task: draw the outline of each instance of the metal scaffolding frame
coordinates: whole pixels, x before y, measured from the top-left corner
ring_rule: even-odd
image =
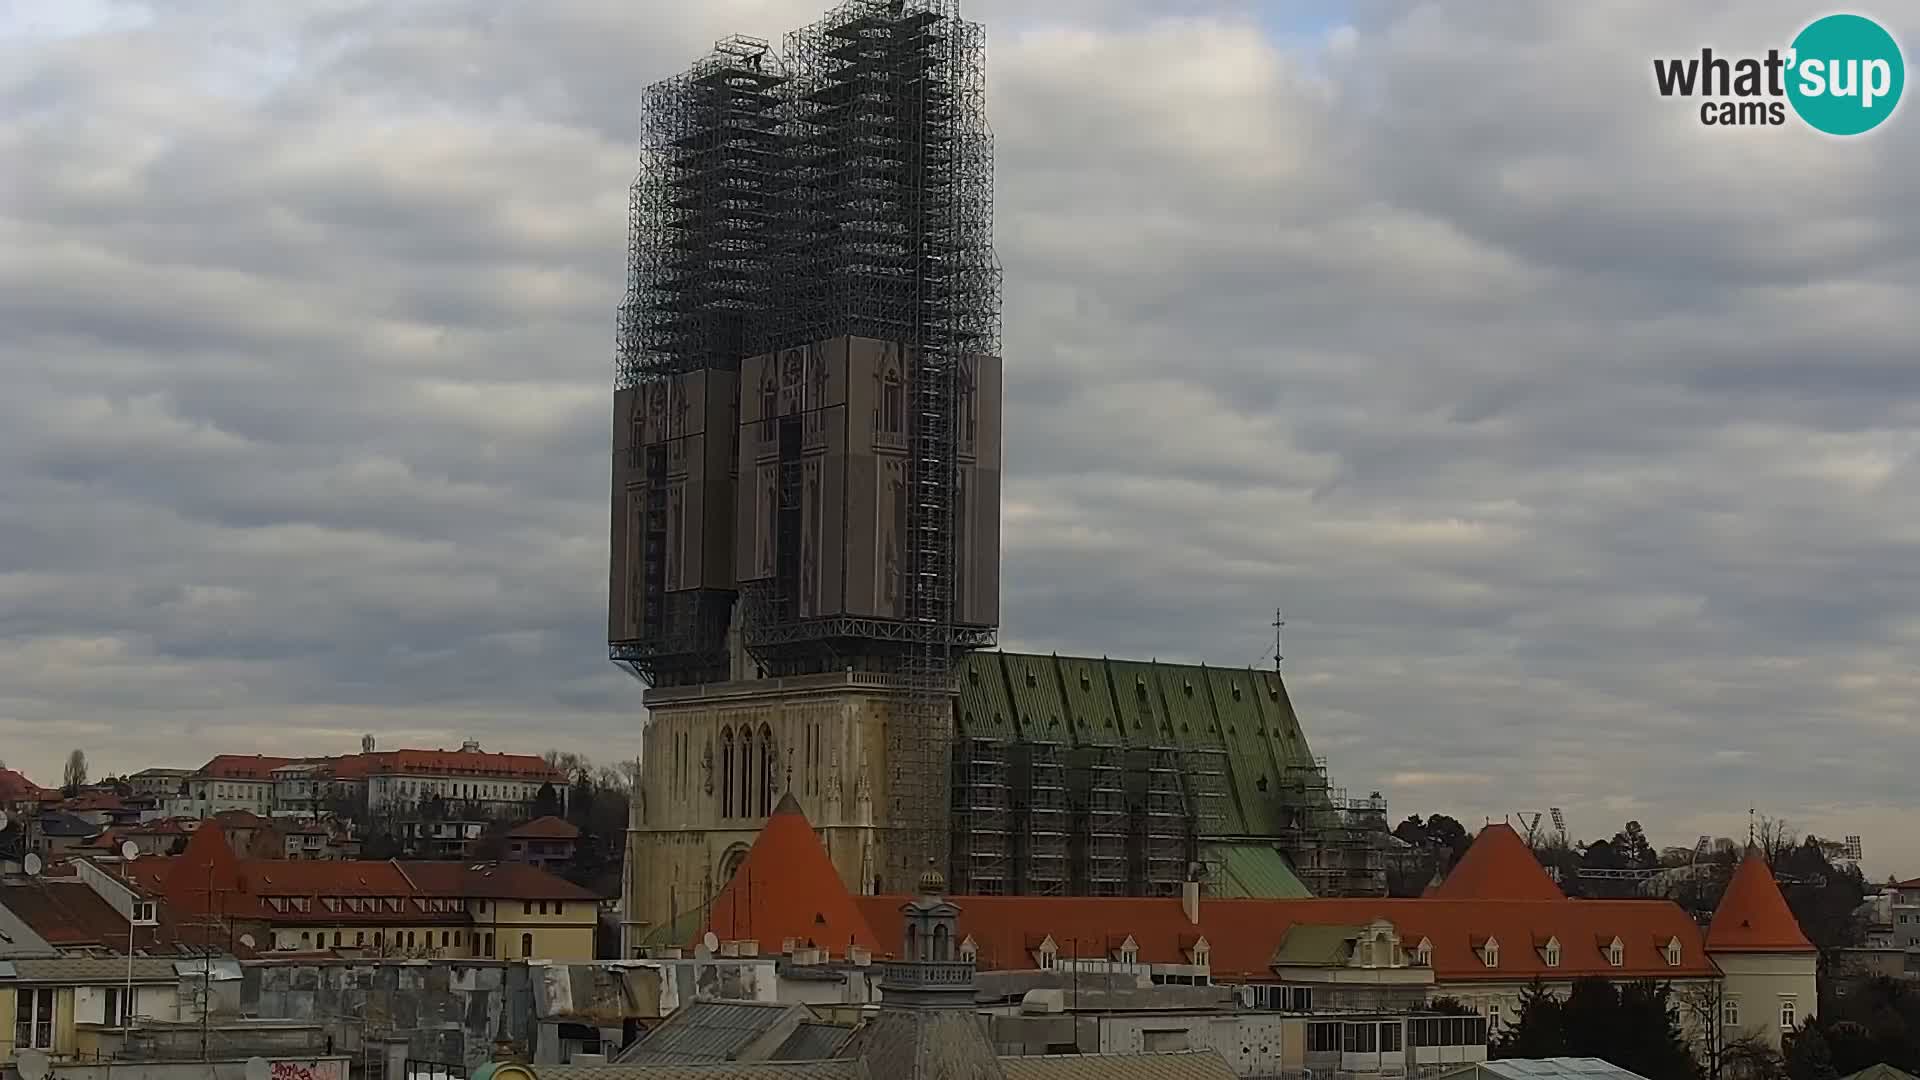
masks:
[[[1188,842],[1190,819],[1181,786],[1179,758],[1173,747],[1155,746],[1133,752],[1146,776],[1140,818],[1142,858],[1139,879],[1132,890],[1136,895],[1159,896],[1179,895],[1190,862]]]
[[[1075,748],[1070,754],[1069,784],[1075,829],[1079,834],[1081,855],[1075,889],[1078,895],[1101,896],[1127,895],[1130,877],[1128,864],[1129,818],[1125,792],[1125,751],[1118,746],[1094,745]]]
[[[955,654],[992,644],[992,628],[956,625],[955,545],[959,374],[967,358],[999,354],[1000,274],[991,239],[992,143],[986,120],[983,28],[959,18],[957,0],[847,0],[817,21],[787,35],[777,56],[764,40],[730,36],[687,73],[651,86],[645,97],[641,168],[631,192],[629,284],[618,318],[616,380],[621,389],[703,368],[738,370],[743,357],[852,335],[897,344],[906,359],[907,417],[903,610],[900,618],[798,618],[788,548],[797,548],[798,456],[782,444],[775,578],[741,584],[738,612],[743,643],[768,674],[848,668],[899,674],[907,685],[887,725],[885,888],[909,890],[928,861],[948,867]],[[652,683],[667,676],[664,627],[636,642],[613,642],[612,656]]]
[[[1281,844],[1293,858],[1298,875],[1316,896],[1376,896],[1385,894],[1385,854],[1378,840],[1388,831],[1386,799],[1377,792],[1365,799],[1349,799],[1347,790],[1329,782],[1325,757],[1315,757],[1310,765],[1292,765],[1284,773],[1279,791],[1283,822]]]
[[[1062,895],[1069,891],[1072,881],[1069,857],[1071,814],[1064,746],[1050,742],[1020,742],[1015,748],[1013,777],[1015,792],[1022,797],[1017,805],[1018,876],[1013,890],[1025,895]]]
[[[958,895],[1001,895],[1012,891],[1013,877],[1015,821],[1010,789],[1012,744],[999,740],[964,738],[956,745],[951,823],[952,847],[949,888]]]

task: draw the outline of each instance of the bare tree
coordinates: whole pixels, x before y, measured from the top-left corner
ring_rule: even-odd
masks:
[[[69,753],[63,772],[63,786],[70,793],[85,785],[88,778],[88,769],[87,756],[83,750],[76,748]]]

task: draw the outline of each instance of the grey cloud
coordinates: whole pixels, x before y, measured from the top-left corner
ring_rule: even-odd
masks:
[[[1311,739],[1353,789],[1383,788],[1398,810],[1477,818],[1560,802],[1588,835],[1638,814],[1663,842],[1735,829],[1754,800],[1808,828],[1863,833],[1887,863],[1920,855],[1900,825],[1900,761],[1914,752],[1916,409],[1915,216],[1903,188],[1920,156],[1912,122],[1845,144],[1796,130],[1710,133],[1648,86],[1652,54],[1783,41],[1805,14],[1782,2],[1709,7],[1353,4],[1348,38],[1269,25],[1253,4],[979,4],[990,26],[1008,379],[1005,641],[1016,647],[1244,664],[1264,652],[1274,605],[1287,608],[1289,677]],[[0,147],[10,179],[0,201],[0,751],[45,779],[77,740],[102,769],[189,763],[218,751],[340,751],[372,729],[390,744],[569,745],[611,759],[637,750],[640,689],[603,659],[607,387],[639,90],[731,30],[770,36],[817,14],[802,0],[655,6],[584,0],[535,5],[304,3],[255,8],[223,39],[204,32],[229,7],[194,0],[143,26],[0,46]]]

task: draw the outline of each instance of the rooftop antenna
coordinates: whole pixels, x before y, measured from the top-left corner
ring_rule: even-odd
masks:
[[[130,865],[140,857],[140,848],[131,839],[122,841],[119,850],[123,863],[123,877],[127,878],[130,894],[128,920],[128,938],[126,980],[124,994],[122,999],[120,1024],[124,1031],[130,1029],[133,1016],[133,983],[136,927],[140,924],[139,913],[140,902],[138,893],[133,891],[130,878]],[[111,1024],[114,1018],[110,1016],[106,1020]]]
[[[1283,659],[1283,650],[1282,633],[1285,623],[1281,609],[1276,607],[1272,626],[1274,630],[1274,665],[1276,673],[1281,670]]]

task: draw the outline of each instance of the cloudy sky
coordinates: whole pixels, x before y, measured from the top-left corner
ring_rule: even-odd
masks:
[[[1629,4],[980,0],[967,10],[988,23],[1008,381],[1004,641],[1011,647],[1247,665],[1268,649],[1275,605],[1288,617],[1287,669],[1310,739],[1350,788],[1383,790],[1397,813],[1443,810],[1469,821],[1562,805],[1582,836],[1641,819],[1660,844],[1744,830],[1748,806],[1824,833],[1864,833],[1872,872],[1920,873],[1911,779],[1920,688],[1920,215],[1911,198],[1920,140],[1912,102],[1879,133],[1845,142],[1793,128],[1714,131],[1651,91],[1651,56],[1783,46],[1817,10],[1786,0]],[[771,37],[814,16],[821,0],[284,0],[0,1],[0,758],[49,784],[72,746],[104,770],[196,765],[214,752],[343,753],[369,730],[389,744],[575,749],[606,761],[638,750],[640,689],[604,659],[609,361],[640,91],[731,31]]]

